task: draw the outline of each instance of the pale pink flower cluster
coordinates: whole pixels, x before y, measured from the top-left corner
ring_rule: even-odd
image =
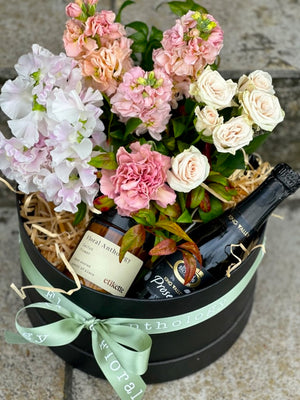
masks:
[[[93,200],[100,188],[96,182],[96,168],[92,167],[89,162],[94,154],[93,149],[95,145],[101,145],[105,138],[103,131],[104,127],[100,120],[102,99],[101,93],[91,88],[83,89],[81,73],[74,60],[63,54],[56,56],[39,46],[34,44],[32,53],[22,56],[16,66],[18,74],[17,79],[7,81],[3,86],[0,98],[0,106],[10,119],[8,123],[13,136],[8,140],[0,132],[0,168],[8,178],[17,182],[19,190],[25,193],[41,192],[48,201],[53,201],[56,206],[56,211],[67,211],[76,212],[78,204],[83,201],[89,205],[93,205]]]
[[[66,8],[66,14],[72,18],[67,21],[63,39],[65,50],[67,55],[76,59],[81,67],[83,76],[91,79],[90,84],[102,92],[109,96],[114,94],[118,84],[125,72],[132,68],[131,51],[130,47],[133,42],[126,35],[124,26],[115,22],[115,15],[112,11],[104,10],[97,12],[90,16],[86,20],[82,20],[82,11],[80,6],[76,3],[70,3]],[[90,6],[96,3],[89,1]]]
[[[142,122],[136,130],[136,134],[140,135],[147,132],[156,140],[161,140],[161,134],[165,129],[171,115],[171,107],[170,103],[172,98],[172,82],[165,73],[160,70],[155,70],[150,72],[146,72],[140,67],[134,67],[124,75],[123,80],[118,87],[116,94],[111,98],[112,112],[117,114],[122,122],[126,122],[131,118],[139,118]]]
[[[153,51],[153,57],[155,68],[162,68],[170,77],[174,82],[176,91],[176,95],[179,100],[183,96],[189,97],[189,87],[191,83],[196,80],[207,64],[213,64],[221,50],[223,43],[223,32],[218,23],[210,14],[201,14],[198,12],[190,11],[175,22],[175,26],[163,33],[162,47]]]
[[[176,199],[176,193],[166,184],[167,176],[167,172],[171,166],[171,161],[169,157],[155,151],[151,151],[151,146],[148,144],[141,145],[139,142],[135,142],[130,145],[131,153],[127,152],[124,147],[119,148],[117,155],[118,168],[114,171],[102,169],[102,176],[100,182],[100,189],[102,193],[113,199],[117,207],[119,215],[128,216],[144,208],[149,208],[151,200],[156,201],[157,204],[165,208],[169,204],[173,204]]]

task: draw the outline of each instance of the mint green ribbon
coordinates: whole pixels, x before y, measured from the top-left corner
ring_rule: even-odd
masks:
[[[6,341],[10,343],[19,344],[28,342],[48,347],[55,346],[62,346],[70,343],[75,340],[83,329],[91,330],[92,349],[96,360],[104,375],[118,394],[121,400],[140,400],[143,396],[146,386],[140,375],[146,373],[151,347],[151,338],[148,334],[161,334],[185,329],[198,324],[212,317],[222,311],[236,299],[247,286],[254,275],[265,253],[261,249],[255,261],[245,276],[227,293],[215,301],[197,310],[176,316],[152,319],[113,318],[103,319],[97,319],[60,293],[36,289],[48,302],[39,302],[22,308],[16,315],[16,328],[19,333],[6,332]],[[18,321],[20,313],[29,308],[37,308],[50,310],[60,315],[62,319],[56,322],[43,326],[26,328],[20,325]],[[20,247],[20,259],[22,268],[29,281],[36,286],[52,287],[35,267],[21,242]]]

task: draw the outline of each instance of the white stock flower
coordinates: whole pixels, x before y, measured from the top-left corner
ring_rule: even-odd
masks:
[[[202,110],[198,105],[195,110],[195,114],[197,118],[195,125],[195,127],[198,132],[202,132],[202,135],[207,136],[211,136],[212,134],[212,130],[218,125],[223,123],[223,117],[219,117],[218,111],[213,107],[209,106],[205,106]]]
[[[246,113],[252,121],[262,129],[267,131],[271,131],[275,128],[277,124],[283,121],[284,117],[284,112],[281,108],[279,101],[277,97],[269,93],[259,90],[254,90],[250,92],[248,91],[243,92],[241,99],[241,104],[242,104],[244,113]]]
[[[238,91],[243,93],[246,89],[247,90],[251,91],[255,89],[263,91],[272,94],[276,93],[275,92],[272,83],[272,78],[270,74],[264,71],[258,70],[251,72],[248,76],[245,75],[241,76],[238,82]]]
[[[208,66],[200,75],[196,82],[195,82],[190,85],[190,93],[199,103],[203,103],[216,109],[222,109],[234,105],[233,98],[235,96],[237,89],[237,84],[230,79],[226,81],[216,70],[213,70]]]
[[[210,171],[210,166],[207,157],[200,152],[194,145],[184,151],[171,159],[171,169],[167,173],[167,181],[171,188],[177,191],[187,193],[193,189],[199,186],[207,177]]]
[[[225,153],[230,153],[234,155],[237,150],[249,144],[253,138],[253,132],[252,127],[250,122],[246,116],[240,116],[238,117],[232,118],[227,122],[223,124],[216,127],[213,131],[213,141],[216,148],[218,152]]]

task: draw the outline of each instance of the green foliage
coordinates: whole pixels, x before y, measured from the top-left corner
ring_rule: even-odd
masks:
[[[130,5],[135,4],[135,1],[131,0],[127,0],[125,1],[124,1],[122,5],[121,5],[117,14],[116,17],[115,21],[121,23],[121,16],[123,11],[126,7]]]
[[[101,153],[91,159],[91,161],[87,164],[89,164],[94,167],[100,169],[102,168],[112,170],[116,169],[118,166],[115,156],[114,152],[104,152],[106,153]]]
[[[142,247],[146,239],[146,234],[144,226],[140,224],[136,225],[135,225],[128,230],[123,236],[120,248],[119,257],[119,261],[120,263],[123,259],[127,251],[137,249]]]
[[[199,208],[199,215],[201,219],[204,223],[208,222],[213,219],[217,217],[223,213],[223,207],[221,201],[216,198],[217,197],[211,196],[210,197],[210,210],[206,212],[205,212]]]
[[[206,14],[208,13],[207,9],[206,9],[193,1],[194,0],[188,0],[184,1],[171,1],[166,3],[169,5],[171,11],[175,14],[181,17],[185,14],[190,10],[195,11]]]
[[[152,53],[154,49],[161,47],[161,41],[163,37],[162,31],[153,26],[149,32],[148,26],[143,22],[139,21],[135,21],[126,25],[126,27],[134,30],[135,32],[128,36],[134,41],[131,47],[133,52],[132,57],[136,60],[140,60],[139,65],[146,71],[152,71],[153,67]]]
[[[85,216],[87,211],[87,207],[85,203],[83,202],[82,202],[77,206],[78,210],[75,215],[73,222],[74,227],[75,226],[79,224],[83,219]]]

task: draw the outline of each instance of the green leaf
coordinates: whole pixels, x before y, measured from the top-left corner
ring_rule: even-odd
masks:
[[[175,241],[172,239],[164,239],[157,244],[149,251],[149,255],[154,256],[160,256],[173,254],[177,249],[177,245]]]
[[[160,30],[153,26],[151,29],[151,30],[149,38],[149,42],[151,41],[155,41],[160,42],[163,38],[163,32]]]
[[[156,218],[155,213],[151,208],[149,209],[142,209],[140,210],[136,213],[131,215],[134,220],[138,223],[147,226],[154,226],[156,222]]]
[[[149,31],[147,24],[143,22],[139,21],[135,21],[126,25],[126,27],[131,28],[135,30],[141,34],[144,38],[145,39],[147,39]]]
[[[185,2],[179,1],[171,1],[167,3],[173,13],[179,16],[183,16],[184,15],[190,10],[197,11],[207,14],[207,10],[203,7],[196,3],[192,0],[186,0]]]
[[[215,196],[210,196],[210,205],[211,205],[210,210],[211,211],[207,212],[202,211],[199,207],[199,214],[201,219],[204,223],[208,222],[213,219],[217,217],[223,213],[223,207],[221,201],[214,197]]]
[[[250,143],[249,145],[244,147],[244,149],[248,155],[249,154],[254,153],[268,138],[271,133],[272,132],[268,132],[259,135],[255,137],[254,138]]]
[[[217,153],[216,158],[216,163],[214,162],[212,166],[212,169],[217,172],[219,172],[226,177],[230,176],[236,169],[245,169],[245,162],[243,153],[240,149],[239,151],[237,151],[235,155],[234,155],[227,153]]]
[[[182,192],[178,192],[177,195],[178,200],[180,205],[180,207],[183,213],[186,208],[187,195],[186,194]]]
[[[229,188],[222,185],[223,184],[215,183],[211,183],[207,185],[212,189],[212,190],[218,194],[224,199],[228,201],[229,201],[233,198],[232,197],[236,195],[237,193],[235,189],[229,189]]]
[[[120,129],[113,131],[110,132],[109,136],[114,139],[120,140],[124,139],[124,131]]]
[[[122,12],[124,9],[126,7],[132,4],[135,4],[135,1],[131,0],[127,0],[123,2],[123,3],[119,9],[119,10],[116,16],[115,21],[115,22],[119,22],[120,24],[121,20],[121,16]]]
[[[82,202],[77,206],[78,210],[76,213],[73,221],[73,225],[75,226],[79,224],[82,221],[86,214],[87,208],[86,204],[83,202]]]
[[[118,165],[115,158],[115,154],[112,152],[108,152],[106,153],[102,153],[92,158],[91,160],[88,164],[95,167],[99,169],[103,168],[105,169],[112,170],[117,169]]]
[[[185,124],[178,119],[172,119],[173,130],[174,132],[174,137],[177,138],[181,136],[184,132],[186,128]]]
[[[178,140],[177,144],[179,152],[182,152],[190,147],[190,144],[188,143],[183,142],[179,140]]]
[[[155,224],[155,228],[159,228],[167,231],[178,236],[183,239],[187,241],[192,241],[192,240],[180,226],[176,223],[172,221],[166,220],[161,220],[163,221],[159,221]]]
[[[207,182],[211,182],[218,183],[224,186],[229,186],[229,184],[228,179],[219,173],[214,171],[211,171],[209,175],[206,180]]]
[[[188,210],[186,208],[185,210],[180,216],[177,220],[176,222],[179,223],[192,223],[193,221],[193,220]]]
[[[142,120],[138,118],[130,118],[126,124],[125,137],[126,137],[130,134],[135,131],[135,130],[142,122]]]
[[[176,142],[174,137],[167,137],[163,139],[163,142],[166,147],[171,151],[174,151],[176,147]]]
[[[121,263],[127,251],[133,250],[142,247],[144,243],[146,238],[146,234],[144,226],[140,224],[136,225],[135,225],[128,230],[124,235],[122,239],[119,255],[119,262]]]
[[[164,208],[155,203],[155,207],[163,214],[167,216],[172,219],[176,219],[180,216],[181,212],[181,209],[178,203],[177,202],[172,205],[166,205],[168,206]]]
[[[205,189],[203,187],[199,186],[197,188],[193,189],[190,193],[190,208],[193,208],[191,209],[198,207],[201,202],[204,198],[205,193]]]

